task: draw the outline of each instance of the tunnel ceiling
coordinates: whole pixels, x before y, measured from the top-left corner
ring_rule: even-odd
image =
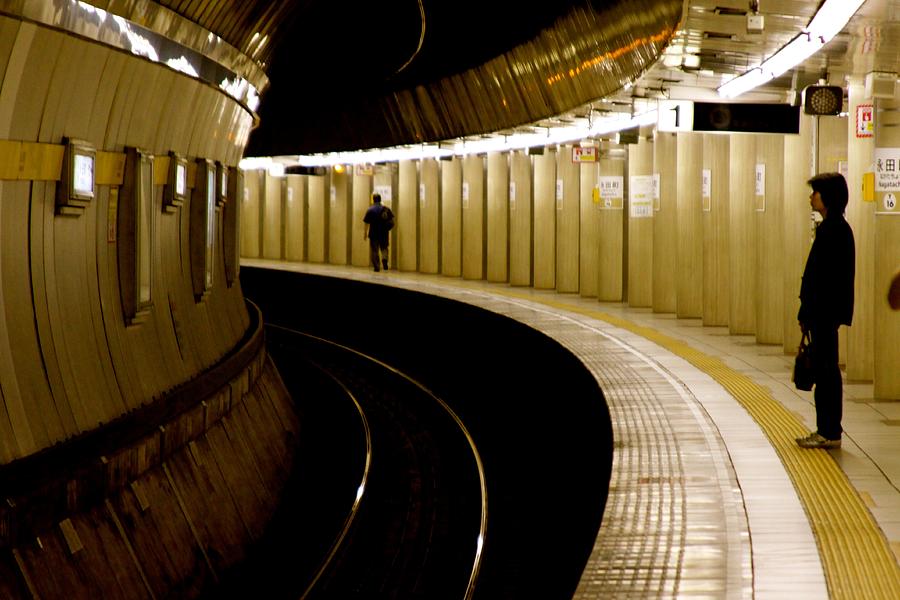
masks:
[[[262,65],[270,79],[258,111],[261,121],[252,134],[246,155],[276,155],[396,145],[475,135],[530,123],[562,112],[620,88],[650,66],[673,34],[682,13],[683,0],[558,0],[525,5],[507,0],[397,0],[387,3],[365,2],[336,3],[329,0],[247,1],[236,3],[226,0],[156,0],[160,4],[214,32]]]
[[[348,5],[320,0],[310,0],[298,6],[272,52],[268,73],[272,82],[259,107],[260,125],[252,134],[246,155],[278,155],[385,146],[442,140],[518,126],[571,109],[593,97],[616,90],[651,65],[674,31],[682,11],[682,0],[570,0],[538,3],[527,6],[506,0],[405,1]]]
[[[769,56],[803,29],[820,5],[818,0],[563,0],[526,6],[505,0],[397,0],[387,3],[362,2],[338,3],[327,0],[155,0],[222,37],[266,69],[270,81],[259,108],[260,123],[251,136],[246,156],[299,154],[445,140],[545,123],[549,119],[570,115],[583,116],[597,110],[595,102],[604,97],[626,112],[638,98],[713,98],[723,75],[740,73]],[[845,75],[897,69],[895,52],[888,47],[897,34],[893,15],[900,12],[900,0],[868,0],[849,26],[817,56],[742,101],[766,96],[764,101],[791,101],[792,93],[823,77],[841,84]],[[765,18],[765,31],[752,34],[746,30],[746,15],[755,5]],[[664,64],[664,53],[696,54],[698,64]]]

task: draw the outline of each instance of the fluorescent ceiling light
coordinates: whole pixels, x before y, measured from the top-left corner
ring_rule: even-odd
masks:
[[[640,126],[656,124],[657,112],[655,108],[633,117],[624,113],[614,113],[608,116],[595,118],[588,123],[563,127],[542,128],[541,132],[494,136],[481,139],[389,148],[299,156],[288,162],[302,166],[331,166],[337,164],[369,164],[407,160],[416,160],[525,149],[531,147],[576,142],[602,134]],[[240,165],[242,169],[253,168],[267,168],[254,161],[263,161],[267,159],[245,159]]]
[[[721,97],[734,98],[777,77],[805,60],[824,46],[839,32],[843,29],[865,0],[826,0],[805,29],[777,52],[758,67],[752,69],[722,85],[717,89]]]

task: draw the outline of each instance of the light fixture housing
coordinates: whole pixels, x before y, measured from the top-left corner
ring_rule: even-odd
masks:
[[[830,116],[840,115],[843,105],[843,91],[840,86],[824,85],[810,85],[803,89],[803,100],[804,112],[809,115]]]

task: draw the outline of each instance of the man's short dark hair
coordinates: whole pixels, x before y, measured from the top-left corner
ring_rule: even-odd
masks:
[[[375,193],[372,195],[372,199],[374,203],[380,203],[381,201],[381,196],[379,193]]]
[[[847,206],[849,194],[848,188],[845,178],[840,173],[833,172],[818,174],[806,181],[811,187],[814,192],[819,192],[823,204],[829,212],[836,211],[842,214]]]

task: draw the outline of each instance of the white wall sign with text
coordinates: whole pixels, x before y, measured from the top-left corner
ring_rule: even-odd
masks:
[[[389,204],[392,200],[392,189],[390,185],[374,185],[373,193],[379,193],[383,203]]]
[[[888,191],[900,191],[900,148],[881,148],[877,147],[874,149],[875,169],[875,192]]]
[[[635,218],[645,218],[652,217],[653,213],[653,175],[644,175],[642,176],[631,176],[630,179],[629,191],[630,217]]]
[[[702,169],[701,190],[702,209],[705,213],[711,211],[711,169]]]

